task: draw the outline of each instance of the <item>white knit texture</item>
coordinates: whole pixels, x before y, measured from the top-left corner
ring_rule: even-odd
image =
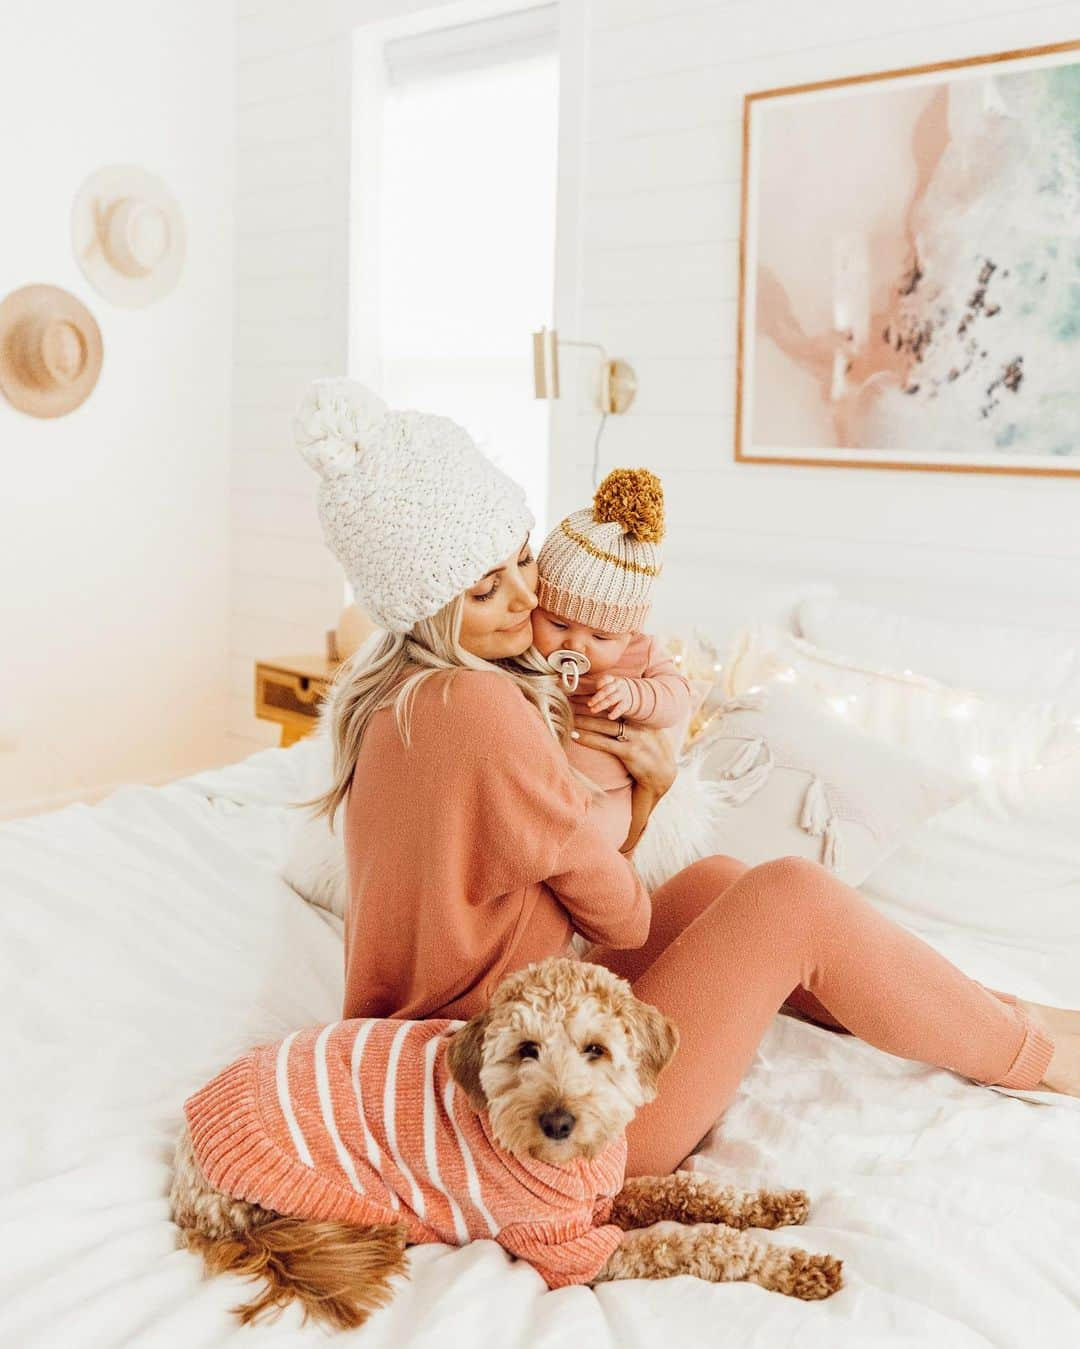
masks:
[[[298,451],[321,476],[317,507],[326,542],[345,570],[361,609],[379,626],[405,633],[419,620],[431,616],[523,545],[535,522],[521,487],[482,454],[464,429],[448,418],[411,411],[387,411],[383,400],[355,380],[315,380],[305,393],[293,421]]]

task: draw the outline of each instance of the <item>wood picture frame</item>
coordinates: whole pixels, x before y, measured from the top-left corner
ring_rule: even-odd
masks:
[[[744,98],[734,456],[739,462],[1080,477],[1080,210],[1072,215],[1073,195],[1080,192],[1080,137],[1058,133],[1072,109],[1080,119],[1080,40],[748,93]]]

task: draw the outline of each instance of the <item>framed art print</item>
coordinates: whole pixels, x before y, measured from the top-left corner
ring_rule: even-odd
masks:
[[[1080,41],[1047,47],[753,93],[745,99],[735,455],[741,461],[1010,473],[1080,474]]]

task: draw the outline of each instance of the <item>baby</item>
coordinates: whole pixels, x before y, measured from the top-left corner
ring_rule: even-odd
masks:
[[[560,674],[575,711],[671,730],[675,749],[679,748],[693,711],[693,690],[657,639],[640,630],[650,608],[651,586],[661,569],[660,543],[663,537],[663,493],[658,477],[644,469],[616,469],[607,475],[596,492],[592,507],[570,514],[549,534],[538,555],[539,605],[533,615],[534,646]],[[633,780],[616,754],[573,743],[568,753],[572,764],[606,791],[594,805],[593,813],[616,848],[622,845],[629,829]]]

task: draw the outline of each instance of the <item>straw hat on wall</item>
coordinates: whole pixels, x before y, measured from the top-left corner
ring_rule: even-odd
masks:
[[[74,410],[89,396],[97,382],[102,365],[103,348],[100,330],[90,311],[73,294],[51,285],[37,284],[14,290],[0,304],[0,389],[15,408],[38,418],[56,418]]]
[[[185,250],[185,228],[180,205],[161,179],[135,165],[113,165],[99,169],[83,182],[74,200],[72,214],[72,241],[77,262],[86,278],[102,295],[119,306],[142,307],[172,291],[181,272]]]

